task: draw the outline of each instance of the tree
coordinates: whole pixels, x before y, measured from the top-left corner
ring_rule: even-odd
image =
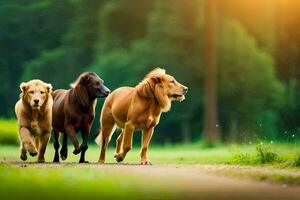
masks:
[[[201,57],[199,60],[199,51],[201,51],[201,44],[199,34],[202,21],[198,17],[198,9],[202,5],[199,0],[192,0],[188,3],[181,0],[164,1],[156,1],[153,8],[144,22],[146,26],[146,31],[141,28],[145,34],[141,34],[139,38],[127,40],[124,36],[132,31],[130,30],[119,36],[120,32],[112,29],[104,29],[106,41],[101,36],[98,43],[101,50],[97,55],[97,61],[88,69],[97,71],[112,88],[126,85],[131,86],[135,85],[151,70],[155,67],[162,67],[167,69],[167,72],[175,76],[181,82],[192,88],[188,93],[186,100],[180,104],[175,102],[172,106],[172,111],[168,113],[166,117],[162,117],[159,127],[156,130],[157,136],[153,139],[162,143],[166,140],[179,141],[184,138],[187,142],[195,137],[194,130],[201,128],[201,122],[193,119],[196,115],[195,110],[201,112],[201,102],[192,100],[198,98],[201,91],[199,84],[201,77],[201,68],[199,71],[199,66],[201,66]],[[108,7],[104,6],[108,13],[102,13],[102,23],[103,19],[106,23],[114,20],[114,15],[108,14],[119,7],[112,2]],[[129,17],[122,15],[125,20]],[[104,27],[111,27],[108,23]],[[198,73],[191,74],[191,70]],[[131,30],[130,25],[126,28]],[[121,32],[125,31],[127,29],[122,29]],[[116,42],[121,45],[115,45]],[[122,12],[129,12],[123,10]]]
[[[64,32],[60,34],[60,44],[55,48],[43,49],[39,55],[27,62],[24,66],[24,72],[22,78],[24,80],[28,80],[37,77],[49,82],[53,82],[54,88],[68,88],[70,82],[76,79],[79,73],[83,72],[88,65],[94,60],[95,50],[95,44],[98,37],[98,12],[102,4],[100,1],[96,0],[84,1],[80,0],[78,1],[74,1],[71,5],[73,9],[68,28]],[[49,73],[53,73],[53,76],[49,76]]]
[[[30,0],[26,1],[22,0],[15,0],[13,1],[1,1],[0,6],[0,51],[1,57],[0,62],[1,74],[0,79],[1,83],[4,83],[0,91],[1,104],[5,105],[0,108],[0,112],[2,116],[10,116],[14,115],[13,105],[19,97],[19,90],[20,78],[24,69],[24,63],[39,56],[40,52],[46,49],[56,48],[60,43],[62,33],[64,33],[68,26],[70,13],[72,7],[67,0],[62,1],[58,0],[44,0],[38,1]]]
[[[204,117],[204,139],[208,142],[216,142],[219,138],[219,134],[217,126],[217,68],[218,64],[217,59],[217,23],[218,13],[217,6],[218,8],[217,0],[207,0],[207,10],[205,32],[205,38],[206,42],[205,49],[205,81],[204,85],[205,89],[204,90],[205,94]]]
[[[276,76],[274,61],[271,55],[258,48],[254,38],[247,34],[241,25],[234,20],[226,18],[222,23],[218,48],[220,68],[219,73],[219,104],[220,125],[224,131],[223,139],[229,139],[236,140],[242,137],[248,137],[251,130],[256,131],[259,124],[265,124],[258,120],[268,117],[274,121],[274,117],[278,117],[277,113],[282,104],[284,95],[284,88]],[[248,136],[242,136],[242,133],[248,131]]]

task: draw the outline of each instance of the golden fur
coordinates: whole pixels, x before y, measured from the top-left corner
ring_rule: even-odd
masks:
[[[117,126],[123,129],[116,142],[117,144],[115,157],[118,162],[122,161],[132,146],[132,135],[134,131],[142,130],[141,164],[151,164],[147,157],[147,150],[155,127],[159,122],[161,113],[169,111],[171,106],[171,101],[174,100],[183,101],[187,92],[187,88],[175,80],[173,76],[166,74],[165,70],[160,68],[156,68],[147,75],[142,82],[141,82],[135,87],[122,87],[117,89],[107,97],[103,106],[100,119],[101,131],[96,139],[96,143],[101,144],[101,151],[99,161],[103,163],[105,160],[105,152],[112,134]]]
[[[38,154],[38,162],[45,162],[44,156],[47,144],[50,138],[51,127],[52,121],[52,108],[53,100],[51,95],[52,89],[51,84],[44,83],[43,81],[35,79],[30,81],[26,83],[21,83],[20,86],[21,92],[19,101],[15,104],[15,112],[17,117],[19,129],[19,135],[21,150],[21,154],[20,158],[23,160],[27,160],[27,150],[32,157]]]

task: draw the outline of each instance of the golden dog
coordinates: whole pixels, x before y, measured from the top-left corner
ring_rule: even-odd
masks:
[[[151,164],[147,156],[147,150],[155,127],[159,122],[161,113],[169,111],[171,106],[171,101],[173,100],[184,101],[188,88],[176,81],[175,78],[167,74],[164,69],[156,68],[147,75],[142,82],[135,87],[122,87],[117,89],[108,96],[105,101],[102,110],[100,119],[101,129],[97,138],[96,139],[96,143],[101,144],[101,151],[98,163],[99,162],[104,163],[105,159],[105,153],[112,134],[117,126],[123,130],[116,140],[116,152],[115,157],[117,162],[123,161],[127,153],[132,147],[132,137],[134,131],[142,130],[141,164]]]
[[[20,96],[20,100],[16,103],[15,108],[15,112],[17,117],[19,129],[19,135],[21,150],[21,154],[20,158],[25,161],[27,158],[27,150],[31,156],[36,156],[38,153],[38,162],[45,162],[44,156],[47,144],[50,138],[50,134],[52,125],[52,108],[53,100],[51,94],[52,88],[51,84],[44,83],[43,81],[37,80],[32,80],[26,83],[21,83],[20,88],[22,92]]]

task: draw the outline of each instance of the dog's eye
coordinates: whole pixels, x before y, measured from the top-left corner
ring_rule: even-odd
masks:
[[[46,93],[44,91],[40,91],[41,95],[42,94]]]
[[[172,83],[174,84],[176,82],[173,80],[169,82]]]
[[[34,94],[34,91],[29,91],[30,94]]]

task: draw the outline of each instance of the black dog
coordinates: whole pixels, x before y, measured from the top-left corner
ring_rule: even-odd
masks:
[[[76,149],[72,152],[77,155],[81,152],[79,163],[83,163],[88,161],[85,161],[85,153],[88,148],[87,141],[91,126],[95,116],[95,110],[96,102],[98,97],[106,97],[111,91],[105,86],[103,81],[98,77],[96,73],[87,72],[81,74],[75,83],[71,85],[71,89],[67,90],[60,89],[56,90],[52,93],[53,99],[52,122],[54,133],[54,142],[55,154],[53,162],[59,162],[59,156],[58,152],[59,148],[59,142],[60,132],[64,133],[63,138],[63,145],[60,152],[61,158],[64,161],[67,157],[67,142],[69,136],[75,148]],[[80,146],[75,134],[80,131],[83,139],[82,143]]]

